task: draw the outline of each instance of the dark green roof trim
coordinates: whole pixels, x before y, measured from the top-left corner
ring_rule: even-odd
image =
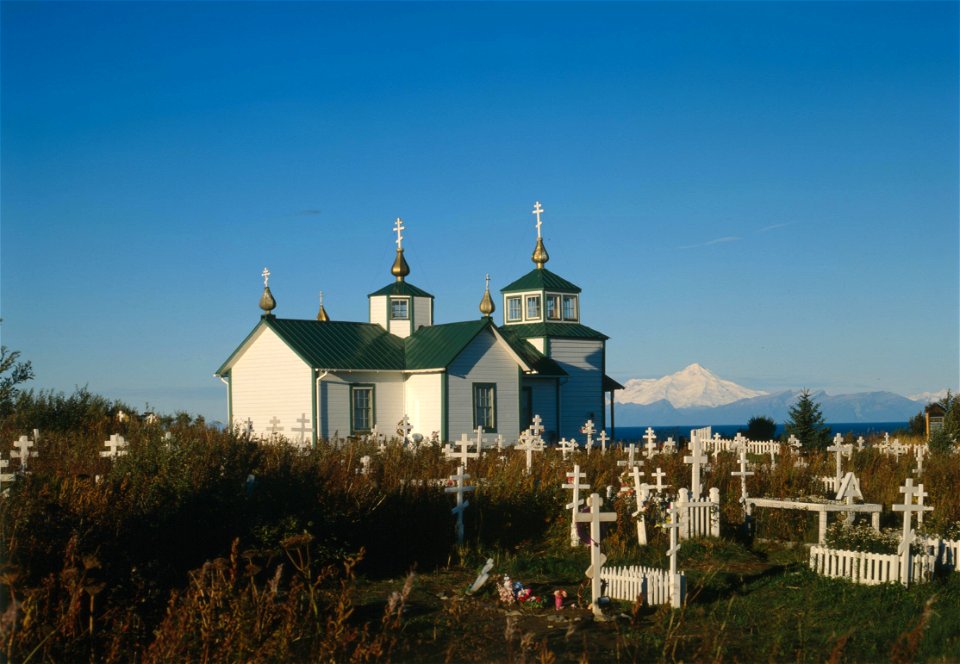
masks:
[[[608,376],[609,375],[604,374],[602,380],[602,389],[604,392],[608,392],[616,390],[620,390],[624,389],[624,386],[615,380]]]
[[[427,292],[405,281],[394,281],[386,286],[368,295],[368,297],[385,295],[404,296],[413,296],[433,298],[435,297]]]
[[[581,324],[572,323],[540,322],[541,323],[518,324],[505,325],[500,328],[501,332],[507,330],[520,338],[526,339],[539,337],[568,338],[607,340],[608,336]]]
[[[502,293],[538,290],[546,290],[555,292],[580,293],[582,289],[545,268],[535,269],[500,290]]]
[[[541,353],[540,351],[512,329],[517,326],[503,326],[498,329],[517,354],[538,374],[544,376],[564,376],[568,374],[555,361]]]

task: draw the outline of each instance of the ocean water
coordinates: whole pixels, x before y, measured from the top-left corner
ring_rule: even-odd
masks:
[[[905,422],[841,423],[827,423],[831,430],[832,434],[840,433],[845,435],[860,436],[889,433],[893,436],[896,431],[906,429],[909,423]],[[701,425],[652,427],[657,437],[657,441],[661,443],[669,437],[673,436],[674,440],[689,439],[691,430],[707,426],[711,426],[713,433],[718,433],[725,438],[733,438],[739,430],[746,430],[746,423],[740,425]],[[643,438],[647,427],[625,426],[616,426],[615,439],[628,442],[637,441],[643,442]],[[782,435],[784,430],[783,424],[778,424],[776,430],[776,437]],[[608,426],[607,433],[611,436],[611,431]]]

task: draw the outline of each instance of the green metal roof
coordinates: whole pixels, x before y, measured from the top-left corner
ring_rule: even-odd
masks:
[[[508,330],[520,338],[526,339],[538,337],[573,338],[605,340],[610,337],[584,325],[573,323],[539,322],[537,323],[504,325],[500,328],[501,332]]]
[[[488,325],[492,325],[488,318],[469,321],[422,327],[405,339],[406,367],[408,370],[446,368],[472,340]]]
[[[519,291],[546,290],[557,292],[580,293],[582,289],[545,268],[535,268],[535,269],[500,290],[502,293]]]
[[[271,316],[263,316],[257,326],[217,371],[216,375],[222,375],[246,346],[248,340],[263,326],[269,327],[307,364],[316,369],[364,371],[389,371],[443,369],[449,366],[470,342],[486,328],[498,333],[523,362],[542,375],[561,376],[566,374],[554,361],[544,356],[514,330],[505,331],[495,326],[490,318],[423,327],[405,339],[386,332],[380,325],[354,322],[278,319]]]
[[[497,328],[511,346],[534,370],[538,374],[546,376],[563,376],[568,374],[555,361],[544,355],[525,339],[511,329],[516,326],[504,326]]]
[[[375,324],[333,321],[322,322],[313,320],[278,319],[271,316],[264,316],[249,338],[262,326],[269,327],[299,356],[313,368],[335,370],[402,370],[405,364],[403,340],[387,332],[380,326]],[[216,373],[222,374],[246,343],[246,339]]]
[[[382,288],[368,295],[368,297],[384,295],[393,295],[397,296],[402,295],[434,298],[434,296],[423,290],[405,281],[395,281]]]

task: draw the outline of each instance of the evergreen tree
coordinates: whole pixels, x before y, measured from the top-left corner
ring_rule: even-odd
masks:
[[[744,436],[753,441],[765,441],[773,439],[776,431],[776,424],[773,419],[765,416],[755,416],[749,420]]]
[[[804,448],[811,449],[824,449],[829,446],[831,430],[826,426],[819,403],[813,400],[809,389],[804,389],[801,393],[798,400],[789,410],[789,419],[785,425],[785,436],[793,435],[799,440]]]

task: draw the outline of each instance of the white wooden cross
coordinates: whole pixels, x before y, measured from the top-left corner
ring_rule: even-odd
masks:
[[[533,438],[535,443],[542,446],[543,442],[542,439],[542,435],[545,430],[540,415],[536,413],[531,420],[531,424],[528,430],[530,434]]]
[[[835,453],[836,466],[835,475],[835,482],[833,486],[835,492],[839,487],[843,477],[842,466],[842,457],[844,448],[842,435],[837,433],[833,441],[833,445],[826,448],[826,451]]]
[[[615,522],[617,518],[617,512],[600,512],[603,502],[598,493],[592,493],[586,502],[591,511],[584,513],[577,513],[575,517],[576,521],[590,524],[591,563],[586,572],[586,576],[591,579],[592,609],[595,616],[601,616],[602,612],[599,606],[599,599],[602,593],[601,576],[602,567],[606,560],[600,549],[601,539],[601,522]]]
[[[754,472],[747,470],[747,448],[746,444],[742,443],[739,447],[739,460],[740,470],[732,472],[731,475],[735,477],[740,477],[741,485],[741,503],[746,511],[747,508],[747,502],[748,495],[746,481],[746,477],[754,475]]]
[[[566,461],[569,453],[575,450],[575,445],[571,447],[571,443],[565,438],[561,438],[558,444],[558,448],[561,453],[563,461]]]
[[[33,446],[34,442],[24,435],[21,435],[18,440],[12,444],[17,449],[10,452],[10,458],[20,458],[20,466],[22,470],[26,470],[28,465],[28,458],[37,456],[37,451],[30,449]]]
[[[644,510],[643,512],[643,505],[649,495],[649,488],[647,484],[641,482],[639,477],[643,474],[637,466],[631,466],[630,475],[633,481],[633,489],[635,493],[636,510],[632,514],[633,518],[637,518],[637,533],[639,545],[647,545],[647,539]]]
[[[409,421],[409,418],[405,413],[397,426],[397,432],[401,439],[401,444],[406,444],[413,429],[413,428]]]
[[[280,421],[275,415],[270,421],[270,433],[275,434],[279,432],[284,430],[284,427],[279,426]]]
[[[396,220],[394,229],[397,234],[396,244],[398,250],[402,250],[402,243],[403,237],[401,233],[405,228],[402,223],[402,220],[399,216]]]
[[[127,442],[120,434],[112,434],[109,440],[105,441],[104,444],[108,449],[100,452],[100,456],[115,459],[119,456],[127,454]]]
[[[592,420],[588,419],[586,423],[581,428],[581,433],[586,434],[586,439],[585,446],[589,452],[593,445],[593,439],[592,437],[595,432],[595,426]]]
[[[540,238],[541,236],[541,215],[544,211],[541,205],[540,201],[536,201],[532,214],[536,215],[537,220],[536,223],[537,233],[537,237]]]
[[[122,410],[119,410],[117,414],[117,418],[119,422],[123,422],[127,420],[128,419],[128,415],[121,409]]]
[[[579,543],[579,537],[576,525],[576,515],[580,507],[584,502],[580,497],[580,489],[590,489],[590,484],[581,484],[580,480],[586,477],[585,473],[580,471],[579,465],[574,465],[573,471],[566,474],[567,483],[563,484],[562,488],[567,489],[571,489],[573,492],[571,503],[566,504],[566,508],[572,510],[571,529],[570,527],[571,546],[576,547]]]
[[[475,446],[478,458],[482,458],[483,444],[483,426],[478,426],[476,430],[476,435]]]
[[[503,449],[503,436],[502,434],[498,434],[496,438],[496,442],[497,450],[498,454],[502,453]]]
[[[300,418],[296,420],[300,427],[292,429],[292,433],[300,433],[299,442],[302,443],[305,441],[306,434],[310,432],[310,430],[307,425],[310,424],[310,420],[305,413],[302,413]]]
[[[457,473],[450,476],[450,480],[456,483],[454,486],[449,486],[445,488],[445,493],[452,493],[456,494],[456,505],[451,511],[457,518],[455,530],[458,544],[463,544],[464,535],[463,514],[464,510],[469,506],[469,501],[464,499],[464,493],[474,491],[475,487],[471,486],[465,486],[464,481],[470,478],[469,474],[464,473],[464,466],[458,466]]]
[[[478,458],[479,454],[476,452],[469,452],[471,442],[466,433],[462,433],[460,440],[455,443],[460,449],[458,453],[450,449],[445,449],[444,452],[446,457],[451,460],[460,457],[460,466],[466,470],[468,463],[468,459],[473,458]]]
[[[263,277],[264,283],[265,288],[268,287],[269,277],[272,275],[267,267],[265,267],[262,272],[261,275]]]
[[[606,452],[606,444],[609,439],[608,438],[605,430],[602,430],[598,438],[600,442],[601,446],[601,452],[604,456]]]
[[[647,459],[651,458],[657,452],[656,437],[654,430],[649,426],[646,430],[644,438],[646,442],[645,446]]]
[[[903,526],[901,540],[898,552],[901,557],[900,569],[901,575],[901,583],[905,586],[909,584],[912,563],[910,553],[910,546],[917,537],[912,527],[912,513],[918,513],[918,524],[920,515],[925,511],[932,511],[932,507],[922,505],[923,496],[927,496],[921,484],[915,487],[913,483],[913,478],[907,477],[904,486],[900,487],[900,492],[904,494],[904,504],[893,504],[892,510],[903,512]],[[914,503],[915,498],[919,499],[919,503]]]
[[[677,446],[674,440],[671,435],[663,444],[661,452],[664,454],[674,454],[677,450]]]
[[[918,476],[922,475],[923,470],[924,456],[924,447],[919,445],[914,448],[915,457],[917,465],[916,471],[915,471]]]
[[[492,558],[488,558],[480,573],[471,586],[466,592],[469,595],[477,591],[486,583],[489,578],[489,574],[492,570],[494,566],[494,561]]]
[[[650,474],[652,477],[656,478],[656,484],[654,487],[658,494],[662,494],[664,488],[670,488],[671,485],[662,484],[662,480],[665,474],[660,467],[657,467],[656,472]]]
[[[532,466],[532,453],[535,451],[542,451],[542,448],[536,445],[531,437],[523,435],[520,442],[516,445],[516,449],[520,450],[525,452],[526,468],[526,473],[530,474]]]
[[[857,449],[858,451],[862,451],[864,447],[865,441],[863,437],[864,436],[859,436],[856,441]]]
[[[0,457],[0,493],[4,491],[3,485],[14,482],[16,478],[16,475],[12,473],[5,473],[3,472],[9,464],[9,460]]]
[[[625,460],[618,460],[617,465],[628,469],[635,466],[644,464],[642,461],[638,462],[635,457],[636,452],[636,448],[635,444],[631,442],[627,447],[628,458]]]
[[[701,466],[708,461],[707,456],[703,454],[702,448],[702,444],[699,437],[692,437],[690,444],[691,450],[691,455],[683,456],[683,462],[691,465],[691,495],[695,498],[699,498],[701,491]]]

